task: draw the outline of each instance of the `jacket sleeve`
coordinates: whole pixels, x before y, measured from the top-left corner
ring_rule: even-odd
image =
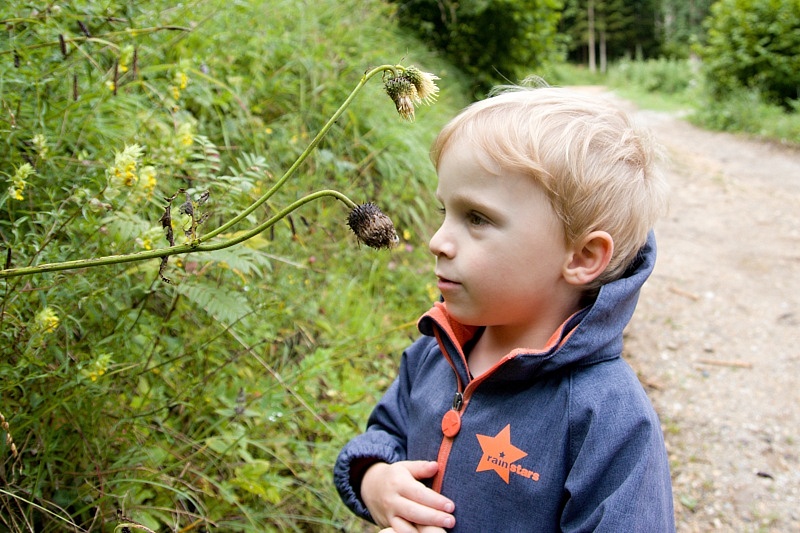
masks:
[[[667,455],[659,420],[637,378],[628,365],[619,359],[613,365],[600,364],[588,371],[573,376],[569,414],[570,418],[569,459],[561,523],[561,531],[630,532],[665,533],[675,531],[671,481]]]
[[[407,456],[406,438],[408,434],[408,402],[411,386],[409,356],[421,347],[424,339],[420,339],[403,354],[398,375],[370,415],[365,432],[349,441],[340,452],[334,467],[334,483],[344,503],[357,515],[367,520],[374,522],[360,495],[361,478],[368,467],[377,462],[392,463],[405,460]]]

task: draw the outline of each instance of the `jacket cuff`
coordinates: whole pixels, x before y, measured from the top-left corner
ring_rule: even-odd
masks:
[[[351,441],[339,454],[334,469],[334,483],[343,501],[352,512],[358,516],[375,524],[375,522],[361,497],[361,483],[364,474],[369,467],[378,462],[393,463],[404,459],[398,455],[394,446],[363,442],[365,435],[361,435]]]

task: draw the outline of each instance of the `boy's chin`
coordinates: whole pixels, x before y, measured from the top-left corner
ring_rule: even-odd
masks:
[[[485,325],[475,313],[464,309],[457,305],[450,304],[445,300],[444,302],[449,315],[458,322],[463,325],[468,326],[481,327],[479,326]]]

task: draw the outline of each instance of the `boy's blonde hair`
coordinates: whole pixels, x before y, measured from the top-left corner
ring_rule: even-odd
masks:
[[[454,138],[469,140],[503,170],[522,172],[531,176],[545,191],[565,230],[567,244],[571,246],[593,231],[601,230],[609,233],[614,241],[614,253],[605,272],[587,288],[596,288],[620,277],[645,242],[649,231],[666,208],[666,183],[655,165],[658,151],[648,135],[635,129],[628,115],[601,98],[560,88],[546,87],[533,89],[514,87],[505,89],[500,94],[472,104],[445,126],[433,144],[431,156],[437,170],[442,154]]]

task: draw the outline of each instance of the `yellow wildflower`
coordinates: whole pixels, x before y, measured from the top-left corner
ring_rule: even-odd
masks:
[[[120,51],[118,60],[117,69],[119,73],[124,73],[128,72],[129,68],[128,64],[131,64],[135,54],[135,49],[133,45],[125,45]]]
[[[135,144],[133,145],[126,145],[122,152],[116,152],[114,165],[107,170],[107,175],[111,178],[119,180],[126,186],[131,187],[138,181],[138,177],[136,173],[138,162],[143,154],[143,148]]]
[[[187,75],[183,72],[178,72],[175,77],[175,82],[178,86],[180,90],[184,90],[187,87],[189,79]]]
[[[106,353],[98,356],[94,362],[81,370],[82,374],[93,382],[95,382],[106,373],[111,361],[111,355]]]
[[[11,198],[19,201],[24,200],[23,192],[27,184],[26,179],[37,172],[32,167],[29,163],[25,163],[17,168],[14,175],[11,180],[11,185],[8,189],[8,193]]]
[[[142,187],[149,197],[151,196],[157,185],[157,181],[156,177],[157,175],[155,167],[151,166],[145,166],[140,170],[139,176],[142,181]]]
[[[432,283],[428,283],[425,287],[428,298],[431,302],[439,299],[440,293],[436,286]]]
[[[43,134],[37,134],[32,137],[31,142],[41,160],[45,160],[47,158],[48,150],[46,139]]]
[[[36,329],[44,333],[51,333],[56,330],[60,322],[59,317],[51,307],[46,307],[35,315],[35,321]]]
[[[179,144],[183,146],[191,146],[194,141],[194,137],[193,126],[190,122],[181,123],[178,129],[177,136]]]
[[[148,237],[142,238],[141,237],[135,239],[136,244],[140,247],[145,250],[152,250],[152,241],[153,240]]]

